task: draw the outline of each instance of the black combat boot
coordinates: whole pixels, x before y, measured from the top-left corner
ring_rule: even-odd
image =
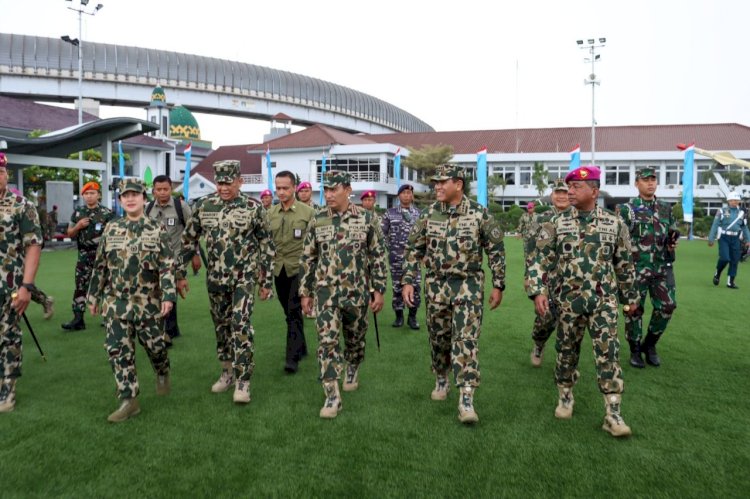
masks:
[[[74,318],[68,323],[62,324],[62,328],[69,331],[82,330],[86,328],[83,317],[83,312],[76,311],[74,314]]]
[[[645,364],[642,358],[641,353],[641,348],[640,343],[636,340],[630,340],[628,341],[630,348],[631,353],[630,362],[630,366],[641,369],[645,368]]]
[[[642,343],[641,348],[645,353],[646,362],[650,365],[656,367],[660,366],[660,359],[656,351],[655,345],[658,341],[660,337],[651,333],[648,333],[644,340],[643,345]]]
[[[721,273],[717,270],[714,275],[713,278],[713,284],[714,286],[718,286],[720,281],[720,277]]]
[[[404,323],[403,310],[396,310],[396,318],[391,327],[398,328],[402,327]]]
[[[407,322],[409,327],[413,330],[419,330],[420,326],[417,320],[417,309],[415,308],[410,308]]]
[[[729,275],[727,283],[727,287],[731,289],[739,289],[737,285],[735,283],[735,278],[730,276]]]

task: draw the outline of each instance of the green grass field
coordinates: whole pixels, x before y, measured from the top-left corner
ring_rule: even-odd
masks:
[[[297,375],[284,374],[285,322],[278,301],[257,303],[253,319],[256,335],[256,368],[252,383],[252,402],[246,407],[233,406],[230,393],[215,395],[208,389],[219,373],[203,275],[191,278],[191,294],[178,304],[182,336],[171,351],[173,390],[168,397],[155,397],[154,375],[142,350],[138,354],[142,414],[122,424],[107,424],[106,417],[116,406],[114,382],[103,346],[104,328],[87,315],[87,330],[64,334],[59,323],[68,321],[75,252],[69,251],[44,252],[37,283],[57,300],[56,316],[44,322],[39,305],[31,304],[28,314],[48,358],[43,363],[28,333],[24,335],[25,355],[15,412],[0,415],[0,496],[5,497],[390,497],[648,497],[748,497],[750,493],[750,403],[748,345],[748,311],[750,292],[750,264],[741,264],[737,291],[710,285],[717,251],[702,241],[680,243],[677,266],[678,308],[659,349],[663,367],[636,370],[624,365],[625,385],[622,414],[635,433],[630,439],[616,440],[600,429],[605,408],[596,386],[592,353],[583,354],[573,420],[561,421],[553,417],[557,395],[552,376],[554,356],[548,348],[541,370],[528,364],[533,307],[523,293],[520,244],[513,238],[507,242],[509,280],[502,307],[485,315],[480,348],[482,384],[475,397],[480,424],[464,427],[456,419],[457,390],[453,389],[448,402],[432,402],[429,395],[433,385],[423,313],[421,332],[391,329],[390,295],[380,321],[382,352],[376,351],[372,324],[358,392],[344,394],[344,411],[332,422],[317,417],[323,400],[314,357],[304,360]],[[317,346],[312,321],[305,320],[308,346]],[[591,352],[588,340],[582,352]]]

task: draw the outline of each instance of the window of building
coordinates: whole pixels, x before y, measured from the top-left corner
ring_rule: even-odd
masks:
[[[701,203],[705,211],[707,216],[715,216],[718,211],[722,208],[723,202],[721,201],[706,201]]]
[[[605,178],[604,185],[630,185],[630,167],[627,165],[609,165],[604,168]]]
[[[554,165],[552,166],[547,166],[547,169],[549,182],[553,182],[559,178],[564,178],[569,171],[569,165]]]
[[[667,186],[672,185],[682,185],[683,164],[666,164],[666,172],[665,183]]]
[[[347,157],[339,158],[327,158],[326,165],[327,170],[336,170],[348,172],[352,178],[352,182],[374,182],[387,181],[387,179],[381,179],[380,168],[380,162],[378,157],[365,158]],[[316,170],[318,178],[320,178],[322,167],[322,160],[316,160]]]
[[[520,165],[519,184],[528,186],[532,184],[532,165]]]
[[[493,175],[503,176],[505,179],[508,185],[515,185],[515,170],[516,172],[515,166],[511,166],[491,165],[490,169],[490,173]]]

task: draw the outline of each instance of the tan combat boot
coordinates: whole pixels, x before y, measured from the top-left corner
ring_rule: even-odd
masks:
[[[48,321],[54,314],[54,298],[48,295],[48,299],[43,305],[43,318]]]
[[[446,400],[450,389],[450,382],[447,373],[437,373],[436,376],[436,382],[434,390],[431,393],[431,400],[441,401]]]
[[[140,406],[137,398],[132,398],[128,399],[124,399],[118,409],[112,413],[107,418],[109,422],[122,422],[140,413]]]
[[[458,409],[459,411],[459,421],[465,424],[475,423],[479,420],[478,416],[473,407],[473,397],[474,387],[468,386],[463,386],[460,390]]]
[[[320,417],[327,419],[334,419],[342,409],[342,400],[339,391],[338,380],[333,380],[331,381],[324,381],[323,386],[326,397],[324,404],[320,411]]]
[[[360,365],[347,364],[345,379],[343,383],[343,389],[345,392],[349,392],[357,390],[358,386],[358,376]]]
[[[626,425],[620,413],[621,395],[619,394],[605,394],[604,396],[606,412],[602,428],[615,437],[621,437],[630,436],[632,433],[630,427]]]
[[[237,404],[246,404],[250,402],[250,385],[249,381],[238,380],[235,386],[235,390],[233,396],[233,402]]]
[[[556,418],[563,419],[568,419],[572,418],[573,412],[574,400],[572,388],[558,386],[559,396],[558,403],[554,413]]]
[[[3,379],[0,383],[0,413],[5,413],[12,412],[15,407],[15,379]]]
[[[227,391],[231,387],[234,382],[234,377],[232,365],[231,361],[225,361],[221,363],[222,365],[222,372],[219,379],[212,385],[211,390],[214,393],[222,393]]]
[[[544,346],[540,346],[535,344],[531,352],[530,357],[531,363],[533,367],[541,367],[543,359]]]
[[[156,394],[161,396],[168,395],[171,390],[171,381],[169,373],[163,375],[157,375],[156,382]]]

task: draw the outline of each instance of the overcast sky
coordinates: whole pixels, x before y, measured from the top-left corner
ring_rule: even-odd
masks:
[[[607,37],[595,70],[602,84],[597,88],[596,115],[599,126],[736,122],[750,125],[749,0],[528,0],[520,2],[465,0],[426,0],[362,2],[351,0],[312,0],[258,1],[90,0],[105,5],[94,17],[84,16],[83,40],[169,50],[258,64],[320,78],[370,94],[405,109],[439,130],[502,129],[591,125],[591,87],[583,83],[591,68],[583,59],[588,55],[575,44],[577,39]],[[3,32],[56,37],[65,34],[78,37],[77,14],[66,9],[66,0],[0,0]],[[217,145],[260,142],[270,124],[247,120],[197,115],[203,138]],[[109,109],[102,114],[146,117],[142,110],[124,110]]]

